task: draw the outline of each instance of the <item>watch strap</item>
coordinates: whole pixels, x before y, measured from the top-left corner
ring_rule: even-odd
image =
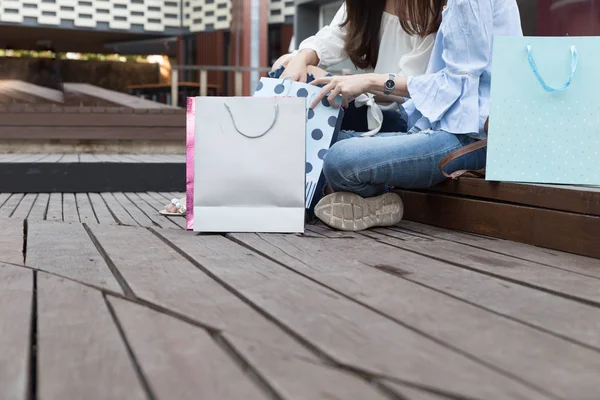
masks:
[[[389,74],[389,77],[384,86],[384,94],[386,95],[390,95],[395,87],[395,83],[396,75],[394,74]]]

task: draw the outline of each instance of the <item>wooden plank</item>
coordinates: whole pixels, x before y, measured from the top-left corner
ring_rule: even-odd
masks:
[[[136,163],[162,163],[163,161],[154,155],[152,154],[130,154],[126,157]]]
[[[148,192],[147,194],[152,197],[161,205],[161,209],[164,209],[169,203],[171,199],[168,194],[155,192]]]
[[[86,153],[82,153],[78,155],[81,163],[95,163],[99,162],[98,158],[93,154]]]
[[[22,200],[25,194],[19,193],[15,193],[10,196],[5,202],[0,209],[0,218],[6,218],[11,217]]]
[[[106,204],[99,193],[89,193],[88,195],[92,205],[92,207],[97,218],[99,223],[104,224],[117,224],[117,222],[114,218]]]
[[[41,273],[37,279],[38,319],[38,396],[42,399],[82,399],[99,400],[122,399],[147,399],[118,330],[100,292],[67,280]]]
[[[31,210],[37,198],[37,194],[30,193],[25,195],[17,207],[14,211],[12,218],[24,220],[28,217]]]
[[[295,273],[274,262],[251,253],[245,248],[221,236],[194,236],[178,230],[161,230],[160,234],[234,289],[240,292],[245,298],[342,364],[353,366],[377,375],[391,377],[419,385],[440,389],[461,396],[491,399],[519,395],[534,398],[546,398],[542,394],[516,381],[498,373],[424,336]]]
[[[28,219],[33,220],[45,220],[50,198],[50,194],[46,193],[40,193],[37,197],[35,202],[29,214]]]
[[[2,390],[2,398],[8,400],[28,400],[29,367],[31,330],[33,289],[33,271],[11,266],[4,266],[0,264],[0,372],[0,386]]]
[[[471,178],[462,178],[458,180],[448,180],[440,185],[433,187],[431,191],[449,194],[454,194],[525,205],[536,207],[600,216],[600,190],[596,189],[577,186],[545,185],[537,185],[506,182],[488,182],[483,179]]]
[[[62,196],[63,218],[64,222],[80,222],[80,217],[78,211],[75,194],[73,193],[63,193]]]
[[[132,217],[129,213],[126,208],[122,206],[112,193],[101,193],[100,195],[105,202],[107,206],[116,219],[118,224],[123,225],[136,226],[139,224]]]
[[[27,265],[34,268],[54,273],[84,283],[122,293],[120,286],[112,274],[109,268],[82,225],[77,223],[71,224],[45,221],[39,222],[32,221],[28,223],[27,244]]]
[[[382,312],[390,318],[431,336],[450,347],[459,349],[477,359],[501,369],[507,374],[522,379],[559,397],[568,398],[592,396],[600,391],[600,382],[596,378],[600,373],[600,360],[597,350],[591,350],[502,317],[444,294],[403,279],[391,279],[389,274],[356,261],[352,256],[347,256],[330,248],[332,240],[313,240],[294,236],[276,235],[235,234],[233,238],[306,276],[319,282]]]
[[[59,161],[62,163],[79,163],[79,154],[65,154],[61,160]]]
[[[151,221],[151,224],[146,226],[151,226],[162,227],[165,223],[164,218],[162,218],[154,208],[149,205],[138,196],[134,193],[123,193],[124,196],[129,200],[130,204],[142,213],[147,219]]]
[[[186,155],[184,154],[152,154],[153,158],[154,157],[161,162],[168,163],[186,163]]]
[[[185,144],[185,116],[179,116],[182,125],[175,127],[149,126],[150,127],[130,126],[120,126],[117,118],[114,119],[113,126],[57,126],[53,127],[43,126],[8,126],[0,124],[0,140],[58,140],[130,140],[167,141],[176,141],[181,144]]]
[[[42,159],[47,155],[45,154],[41,154],[37,153],[35,154],[25,155],[14,160],[16,161],[13,162],[22,163],[35,163]]]
[[[2,162],[5,163],[12,163],[18,161],[18,159],[25,157],[31,156],[31,154],[21,153],[12,153],[10,154],[4,154]]]
[[[62,159],[64,155],[62,154],[48,154],[39,160],[38,161],[38,162],[49,163],[57,163]]]
[[[306,399],[331,398],[363,400],[368,399],[381,400],[377,392],[356,378],[329,368],[315,369],[319,359],[251,306],[196,267],[146,229],[98,225],[91,228],[97,238],[136,295],[142,299],[198,322],[229,334],[235,334],[236,341],[229,337],[242,357],[249,360],[277,391],[288,394],[290,399]],[[141,252],[131,251],[132,247],[145,250]],[[351,395],[353,389],[357,395]]]
[[[600,349],[600,309],[570,300],[471,270],[460,268],[395,246],[403,240],[369,232],[369,236],[378,239],[328,240],[327,245],[328,250],[345,257],[351,258],[359,262],[379,269],[401,278],[436,290],[491,311],[561,337],[565,337],[594,348]],[[426,249],[431,242],[425,239],[421,243]],[[408,234],[404,240],[411,240]]]
[[[160,114],[162,113],[143,114],[131,113],[127,114],[110,113],[104,108],[95,108],[95,112],[68,112],[70,109],[63,109],[57,112],[12,112],[10,121],[3,121],[2,126],[25,127],[33,126],[46,128],[65,127],[73,128],[80,127],[110,128],[115,126],[122,127],[166,127],[171,128],[175,127],[180,128],[185,126],[185,114],[183,113]]]
[[[261,340],[272,335],[273,345],[280,341],[285,344],[278,346],[302,353],[301,348],[297,343],[286,335],[281,335],[280,331],[258,314],[250,307],[184,258],[148,230],[138,228],[99,225],[91,227],[92,232],[133,291],[138,297],[195,319],[209,326],[234,332],[242,332],[246,335]],[[133,252],[131,248],[144,248],[142,252]]]
[[[163,109],[171,109],[173,107],[160,103],[147,100],[133,96],[105,89],[93,85],[78,83],[64,83],[65,90],[82,93],[86,95],[102,99],[127,107],[137,109],[154,109],[158,108]]]
[[[122,162],[122,158],[117,154],[96,154],[97,159],[101,162],[117,163],[121,163]]]
[[[76,196],[77,207],[80,219],[82,223],[95,224],[99,223],[98,219],[97,219],[95,214],[91,203],[87,193],[78,193],[74,196]]]
[[[160,196],[155,193],[136,193],[140,200],[146,202],[153,209],[155,214],[161,215],[157,213],[165,208],[165,204],[163,204],[162,200],[159,200],[153,195]],[[166,220],[172,223],[172,225],[168,224],[163,224],[163,227],[168,228],[175,228],[186,229],[186,219],[183,217],[164,217],[163,215],[161,220]]]
[[[395,382],[391,381],[385,381],[385,384],[399,391],[402,390],[402,394],[409,400],[450,400],[447,396],[413,388],[404,387]]]
[[[7,97],[12,101],[10,102],[14,104],[25,103],[32,104],[40,103],[41,99],[37,97],[29,95],[25,93],[15,90],[9,89],[4,87],[0,89],[0,93],[3,97]]]
[[[481,249],[500,253],[517,258],[526,260],[575,272],[600,278],[600,260],[593,258],[546,249],[520,243],[499,239],[488,238],[483,236],[478,236],[426,225],[409,221],[403,221],[396,227],[405,233],[415,233],[425,235],[432,238],[436,238],[450,241]]]
[[[58,103],[62,103],[64,96],[61,91],[41,86],[18,80],[3,80],[3,87],[8,88],[29,94],[35,97],[42,98],[48,101]]]
[[[46,218],[49,221],[63,221],[63,216],[62,193],[51,193],[50,196]]]
[[[174,198],[179,198],[177,199],[185,198],[186,194],[187,193],[181,192],[178,192],[174,193],[170,193],[171,196],[170,200],[172,200]]]
[[[109,300],[113,307],[135,356],[144,374],[147,378],[157,398],[189,400],[202,399],[264,399],[268,397],[251,381],[246,377],[240,367],[222,350],[217,345],[206,331],[144,307],[112,297]]]
[[[135,221],[138,225],[145,227],[150,227],[157,226],[153,221],[132,202],[125,194],[121,193],[113,193],[114,198],[123,206]]]
[[[375,377],[363,380],[350,375],[329,365],[302,357],[280,348],[272,347],[267,343],[249,339],[243,335],[225,332],[223,336],[236,349],[260,372],[269,383],[284,399],[309,399],[382,400],[390,398],[374,390],[371,384],[377,382]],[[406,386],[398,384],[394,387],[394,391],[404,396],[413,392]],[[411,400],[430,400],[428,397],[406,397]]]
[[[402,195],[405,207],[405,219],[417,222],[486,235],[597,258],[600,258],[600,247],[598,247],[596,238],[600,236],[600,217],[590,216],[515,205],[460,198],[450,196],[402,191]]]
[[[133,155],[131,154],[116,154],[114,155],[115,159],[121,160],[119,161],[122,163],[130,163],[134,162],[134,160],[131,156]]]
[[[13,194],[9,193],[0,193],[0,208],[4,207],[3,206],[8,200],[11,196]]]
[[[163,202],[163,206],[165,206],[171,202],[176,197],[171,194],[171,193],[160,192],[156,194],[159,196],[158,199]]]
[[[385,237],[376,237],[382,242],[392,244],[397,247],[439,260],[452,263],[497,277],[536,288],[550,291],[570,298],[574,298],[600,305],[599,279],[589,275],[583,275],[519,259],[456,243],[443,240],[431,240],[426,245],[409,239],[407,235],[400,232],[387,229],[379,229],[374,232],[384,233]],[[366,236],[372,236],[372,232],[366,232]]]

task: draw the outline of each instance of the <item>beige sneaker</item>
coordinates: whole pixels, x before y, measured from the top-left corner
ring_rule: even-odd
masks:
[[[397,224],[402,220],[403,214],[403,203],[399,195],[392,193],[386,193],[377,197],[367,198],[363,198],[356,194],[344,192],[337,192],[323,198],[315,207],[315,215],[323,222],[327,225],[338,230],[349,231],[359,231],[379,226],[392,226]]]

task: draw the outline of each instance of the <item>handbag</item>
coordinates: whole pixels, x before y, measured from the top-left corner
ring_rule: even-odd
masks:
[[[487,147],[488,139],[484,140],[480,140],[463,147],[449,154],[442,159],[439,165],[439,169],[446,178],[455,179],[455,180],[463,176],[481,178],[485,177],[485,168],[477,170],[459,170],[449,173],[445,169],[445,167],[455,160],[465,155]],[[489,121],[489,116],[485,123],[484,130],[487,135],[488,131]]]

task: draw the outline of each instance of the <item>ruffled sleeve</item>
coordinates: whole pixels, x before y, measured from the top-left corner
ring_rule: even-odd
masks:
[[[304,40],[299,46],[299,50],[307,49],[311,49],[315,51],[319,58],[319,67],[325,69],[349,59],[345,51],[345,38],[347,33],[346,29],[340,26],[346,20],[346,7],[344,3],[335,16],[330,25],[324,27],[315,35]]]
[[[441,53],[441,60],[432,59],[427,74],[408,78],[408,90],[414,107],[422,117],[428,121],[427,129],[442,130],[457,134],[477,134],[481,133],[479,88],[481,79],[491,60],[494,21],[492,0],[450,0],[447,8],[444,12],[436,46],[441,46],[440,52],[434,50],[434,53]]]

